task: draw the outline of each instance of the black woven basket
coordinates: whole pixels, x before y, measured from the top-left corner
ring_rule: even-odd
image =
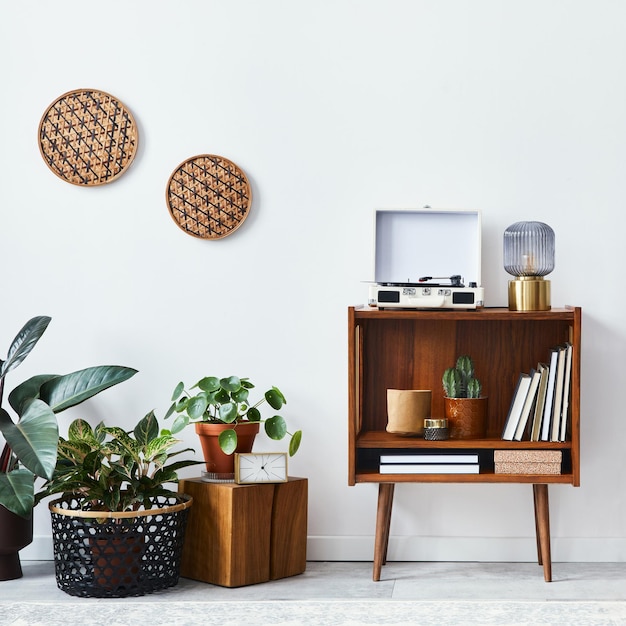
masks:
[[[115,598],[143,595],[174,586],[178,583],[183,543],[189,508],[193,502],[191,497],[182,494],[155,498],[151,509],[119,513],[80,510],[79,500],[62,498],[50,503],[56,579],[59,588],[70,595],[82,597]]]

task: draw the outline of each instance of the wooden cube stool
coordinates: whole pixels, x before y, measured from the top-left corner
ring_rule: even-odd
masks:
[[[197,478],[179,480],[178,492],[192,496],[194,501],[189,513],[180,570],[180,576],[227,587],[235,587],[264,582],[303,573],[306,567],[308,479],[291,477],[286,483],[243,485],[232,483],[209,483]]]

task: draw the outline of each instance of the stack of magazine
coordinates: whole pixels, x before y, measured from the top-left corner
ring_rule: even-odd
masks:
[[[413,453],[397,454],[381,454],[379,474],[448,474],[453,473],[478,474],[480,470],[478,453],[453,453],[421,452],[417,451]]]
[[[572,346],[569,342],[550,350],[549,358],[546,363],[541,362],[528,373],[521,373],[513,396],[502,434],[502,440],[519,441],[524,440],[557,442],[566,440],[568,433],[568,422],[571,381]]]

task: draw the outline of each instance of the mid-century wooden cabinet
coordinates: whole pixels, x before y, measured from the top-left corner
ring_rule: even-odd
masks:
[[[533,485],[533,492],[539,565],[543,565],[545,581],[551,581],[548,485],[552,483],[580,485],[580,372],[581,308],[568,307],[542,312],[512,312],[505,308],[484,308],[473,310],[380,310],[369,307],[350,307],[348,311],[349,385],[349,484],[379,483],[373,578],[379,580],[382,566],[386,560],[394,487],[396,483],[438,482],[459,483],[525,483]],[[444,417],[442,374],[463,353],[474,359],[476,374],[483,384],[483,395],[488,396],[488,422],[486,439],[427,441],[419,437],[403,437],[385,432],[387,420],[386,393],[388,388],[403,389],[432,389],[432,417]],[[570,414],[567,440],[563,442],[503,441],[501,435],[519,375],[547,360],[550,349],[566,342],[572,343]],[[475,451],[479,456],[480,470],[479,474],[379,474],[380,454],[413,450]],[[494,472],[494,450],[562,450],[561,474],[502,474]]]

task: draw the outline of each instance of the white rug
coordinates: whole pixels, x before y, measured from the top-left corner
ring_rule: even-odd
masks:
[[[595,626],[600,625],[626,625],[626,602],[599,601],[587,602],[572,602],[550,601],[541,602],[403,601],[301,601],[187,602],[151,602],[145,598],[120,600],[86,599],[64,603],[12,603],[0,602],[0,625],[5,626],[175,626],[220,624],[220,626],[296,626],[300,625],[323,626],[364,626],[490,625],[533,626],[538,624]]]

